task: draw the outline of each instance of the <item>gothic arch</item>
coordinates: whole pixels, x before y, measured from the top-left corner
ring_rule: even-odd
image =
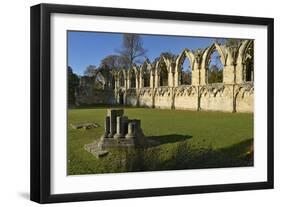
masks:
[[[202,60],[203,68],[207,68],[208,66],[210,57],[215,50],[219,53],[220,57],[221,64],[222,63],[225,67],[226,63],[226,59],[227,59],[225,51],[223,51],[223,47],[222,47],[218,44],[217,43],[213,43],[210,47],[206,48],[206,49],[203,54]]]
[[[128,72],[128,77],[130,84],[130,86],[128,87],[133,88],[137,88],[137,81],[138,75],[138,71],[136,67],[131,68]]]
[[[93,87],[97,89],[103,89],[107,87],[107,83],[108,81],[102,70],[98,70],[95,75],[94,78],[94,83]]]
[[[176,68],[179,70],[184,62],[184,61],[187,57],[190,63],[191,70],[193,70],[194,69],[195,57],[193,53],[187,49],[184,49],[177,58],[176,61]]]
[[[115,89],[116,83],[116,74],[115,70],[111,70],[109,73],[109,81],[108,79],[109,83],[109,88],[114,89]]]
[[[184,49],[177,58],[176,61],[176,62],[175,81],[176,85],[191,85],[192,83],[192,71],[194,71],[195,57],[193,53],[187,49]],[[184,70],[183,65],[185,61],[189,61],[190,71],[186,71]]]
[[[254,77],[254,44],[253,40],[246,40],[244,41],[243,41],[239,48],[238,52],[237,63],[238,64],[239,64],[242,69],[242,81],[246,82],[249,81],[253,81]]]
[[[242,63],[246,62],[245,61],[247,51],[249,48],[249,47],[253,46],[253,40],[244,40],[241,44],[238,50],[237,63],[237,64]]]
[[[210,83],[214,83],[223,82],[224,78],[223,77],[223,71],[227,63],[226,64],[227,59],[227,55],[225,51],[225,48],[216,43],[213,43],[210,47],[206,48],[204,52],[203,53],[201,67],[201,72],[202,82],[206,84]],[[222,70],[218,73],[210,73],[211,72],[209,66],[209,65],[211,61],[211,57],[214,52],[217,52],[219,56],[220,61],[223,67]],[[215,80],[222,79],[219,81],[210,81],[214,79]]]
[[[157,60],[156,67],[156,73],[158,76],[161,70],[161,67],[164,66],[166,67],[168,73],[170,72],[169,69],[170,64],[170,60],[162,55],[158,61]]]
[[[141,87],[150,87],[150,80],[152,67],[150,63],[146,60],[142,65],[140,69],[140,78],[143,80],[139,81],[143,84],[142,85]]]
[[[159,61],[157,62],[156,67],[156,74],[158,77],[158,81],[159,81],[157,85],[162,86],[168,86],[169,82],[168,84],[169,74],[169,63],[168,59],[167,59],[163,56],[161,56]]]
[[[126,78],[125,71],[124,70],[120,70],[118,73],[119,87],[125,87],[125,82]]]

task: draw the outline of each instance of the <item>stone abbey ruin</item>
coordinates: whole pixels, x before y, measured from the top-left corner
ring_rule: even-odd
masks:
[[[127,149],[132,148],[136,148],[142,146],[144,146],[146,142],[145,137],[141,128],[141,120],[133,119],[128,119],[128,117],[124,115],[124,109],[107,109],[107,114],[104,121],[104,133],[101,137],[99,141],[94,141],[93,143],[87,144],[84,147],[85,150],[91,153],[98,158],[108,155],[108,149],[117,148],[123,148]]]
[[[134,147],[142,142],[143,142],[144,135],[142,130],[141,127],[141,120],[134,119],[130,119],[129,120],[127,116],[124,116],[124,109],[107,109],[107,116],[105,117],[104,132],[98,145],[101,149],[111,148],[118,147]]]
[[[253,112],[254,88],[254,56],[253,52],[254,40],[243,40],[238,47],[230,47],[226,45],[215,43],[204,49],[193,52],[187,49],[183,50],[176,58],[171,58],[161,55],[158,60],[151,63],[147,60],[140,66],[134,66],[127,70],[123,69],[99,70],[96,76],[92,77],[81,77],[79,86],[76,92],[76,104],[113,104],[128,105],[144,107],[172,109],[203,110],[234,112]],[[222,73],[222,82],[218,83],[209,83],[208,79],[209,71],[209,64],[211,60],[211,56],[214,51],[218,52],[220,60],[223,66]],[[191,80],[189,84],[184,83],[182,78],[183,70],[183,64],[186,59],[190,62]],[[102,83],[100,87],[96,87],[97,81]]]

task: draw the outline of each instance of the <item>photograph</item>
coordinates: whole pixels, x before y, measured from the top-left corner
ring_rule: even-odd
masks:
[[[254,92],[254,54],[255,40],[232,37],[215,37],[184,35],[148,34],[66,30],[67,58],[66,64],[67,84],[67,175],[74,175],[181,170],[199,169],[254,167],[254,107],[255,103]]]

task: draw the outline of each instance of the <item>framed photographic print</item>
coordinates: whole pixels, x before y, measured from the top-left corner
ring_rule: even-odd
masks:
[[[46,4],[31,6],[31,200],[42,203],[96,200],[231,191],[273,188],[273,19],[269,18],[234,16],[126,9]]]

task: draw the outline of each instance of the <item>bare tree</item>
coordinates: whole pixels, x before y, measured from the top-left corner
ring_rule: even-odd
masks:
[[[140,35],[136,34],[124,34],[123,36],[122,49],[117,53],[120,53],[123,63],[128,67],[132,66],[133,64],[141,62],[140,61],[140,57],[145,57],[146,52],[147,52],[143,47],[142,39],[141,39]]]

